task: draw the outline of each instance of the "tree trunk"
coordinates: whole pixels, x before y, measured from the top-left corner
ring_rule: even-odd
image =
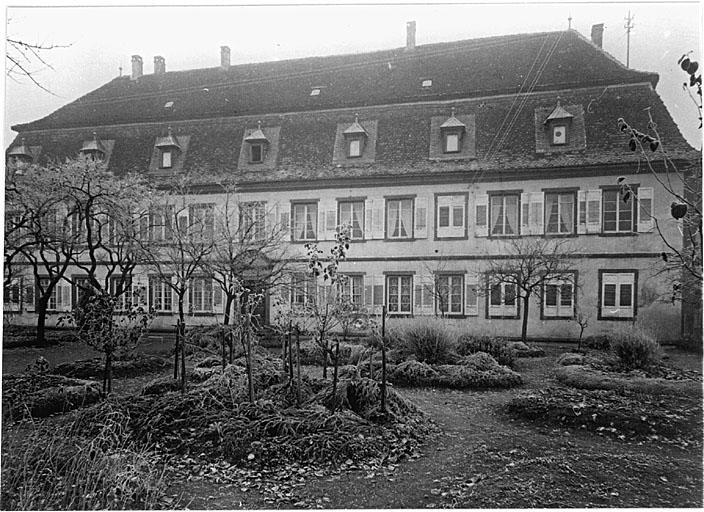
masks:
[[[178,322],[175,328],[175,334],[174,357],[174,367],[173,378],[176,379],[178,378],[179,359],[180,349],[180,341],[179,343],[180,332]]]
[[[253,385],[252,364],[252,354],[251,333],[250,316],[248,312],[245,317],[245,326],[246,346],[247,344],[246,353],[247,368],[248,384],[248,395],[250,403],[254,403],[254,389]]]
[[[323,355],[323,373],[322,375],[323,379],[327,379],[327,370],[328,350],[327,339],[325,339],[324,334],[320,333],[319,343],[319,347],[321,348]]]
[[[333,406],[332,410],[334,411],[336,409],[335,404],[335,399],[338,381],[338,373],[339,351],[339,347],[340,343],[338,338],[335,346],[335,355],[333,365],[334,363],[333,373],[333,377],[332,394]]]
[[[220,334],[221,348],[221,359],[223,370],[224,370],[227,364],[226,341],[226,331],[224,325],[223,328]]]
[[[226,300],[224,310],[223,325],[229,325],[231,316],[230,312],[231,312],[232,305],[234,301],[234,297],[226,292]]]
[[[382,366],[381,394],[381,413],[386,416],[386,358],[385,335],[385,326],[386,306],[382,306],[382,314],[381,337]]]
[[[106,363],[107,385],[107,394],[110,394],[112,391],[112,355],[113,354],[109,353],[106,356]]]
[[[181,340],[181,359],[180,363],[181,373],[181,393],[184,394],[186,389],[186,368],[185,364],[186,354],[186,340],[185,336],[186,328],[185,320],[183,294],[179,295],[179,337]]]
[[[41,297],[37,302],[37,311],[38,315],[36,340],[38,344],[42,345],[46,345],[45,332],[46,319],[48,303],[48,298]]]
[[[527,337],[527,332],[528,318],[529,308],[530,294],[528,294],[524,297],[523,302],[524,302],[523,315],[522,328],[521,339],[525,344]]]
[[[293,383],[294,375],[294,363],[293,359],[292,336],[292,328],[291,321],[289,321],[289,326],[287,334],[288,342],[288,362],[289,382]]]
[[[296,404],[296,406],[300,408],[301,404],[301,375],[300,352],[300,330],[298,326],[296,326],[296,355],[297,377]]]

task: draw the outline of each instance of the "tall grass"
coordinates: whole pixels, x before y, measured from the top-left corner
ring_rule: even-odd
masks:
[[[635,327],[620,330],[610,335],[610,348],[613,353],[618,359],[621,366],[627,369],[643,369],[656,364],[661,360],[662,354],[662,349],[658,342],[647,332],[641,328]]]
[[[396,322],[390,323],[389,338],[391,346],[398,349],[405,355],[414,355],[418,361],[434,364],[451,363],[456,361],[457,357],[456,350],[457,340],[459,333],[456,327],[450,324],[446,320],[438,318],[418,318],[416,319],[406,319]]]
[[[0,507],[4,510],[28,510],[151,509],[161,507],[160,501],[166,488],[164,469],[155,463],[153,454],[127,441],[123,429],[127,419],[123,414],[114,412],[107,415],[94,436],[89,438],[79,434],[76,423],[58,427],[46,425],[34,427],[30,430],[4,431],[3,436],[0,494]]]

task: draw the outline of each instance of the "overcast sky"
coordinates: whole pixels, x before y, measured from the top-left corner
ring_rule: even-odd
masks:
[[[153,73],[153,56],[165,56],[167,71],[218,66],[220,45],[231,46],[233,64],[394,48],[405,45],[405,22],[411,20],[417,21],[417,44],[438,42],[506,34],[561,30],[568,27],[568,17],[572,16],[572,27],[589,38],[591,24],[605,23],[604,49],[624,63],[626,59],[626,37],[624,19],[630,10],[634,16],[631,43],[630,65],[636,69],[656,72],[661,76],[657,89],[688,142],[701,149],[701,139],[695,107],[681,85],[688,78],[676,63],[680,55],[692,50],[697,61],[701,56],[701,15],[699,2],[662,2],[548,3],[530,2],[496,4],[484,2],[449,5],[390,5],[224,6],[196,7],[191,6],[55,7],[8,7],[7,37],[46,44],[71,45],[46,52],[44,56],[54,69],[34,64],[35,78],[56,95],[48,94],[26,80],[19,82],[6,79],[4,147],[8,146],[16,135],[9,126],[40,118],[118,76],[121,65],[123,74],[129,74],[131,54],[143,56],[145,73]]]

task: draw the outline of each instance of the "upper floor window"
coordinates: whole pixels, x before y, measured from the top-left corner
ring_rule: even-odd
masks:
[[[622,199],[620,191],[616,189],[603,190],[603,232],[608,233],[632,232],[634,229],[634,207],[633,194],[628,195],[626,202]]]
[[[575,194],[571,192],[567,193],[555,193],[545,192],[545,199],[546,225],[545,234],[570,234],[574,233],[575,225]]]
[[[412,311],[412,275],[395,275],[393,276],[387,276],[387,302],[389,314],[405,314],[410,315]]]
[[[266,149],[269,143],[269,142],[261,127],[261,122],[258,122],[258,127],[244,138],[249,147],[249,163],[263,163],[266,155]]]
[[[600,271],[600,305],[599,318],[634,318],[635,314],[637,271]]]
[[[561,124],[552,126],[552,145],[563,145],[567,143],[567,125]]]
[[[457,315],[462,314],[463,302],[463,293],[464,275],[439,275],[436,279],[436,306],[438,313],[445,315]]]
[[[358,120],[358,116],[356,114],[354,123],[343,131],[343,135],[345,140],[346,152],[348,158],[357,158],[362,156],[364,151],[364,145],[368,135],[365,129],[361,125]]]
[[[16,165],[25,164],[31,163],[34,158],[32,153],[30,149],[27,145],[24,137],[22,137],[20,146],[15,146],[11,148],[8,152],[8,157],[9,163]]]
[[[350,227],[350,238],[353,240],[362,240],[364,237],[364,213],[365,203],[362,199],[358,201],[341,201],[338,203],[339,213],[339,220],[338,225]]]
[[[163,149],[161,155],[161,163],[160,167],[163,168],[171,168],[172,166],[172,150],[168,149]]]
[[[490,234],[493,236],[502,236],[517,235],[519,232],[519,194],[494,194],[490,196]]]
[[[318,208],[317,202],[306,202],[304,203],[294,203],[292,209],[292,232],[293,240],[298,241],[305,241],[316,240],[317,236]]]
[[[189,225],[191,234],[205,236],[212,236],[214,232],[214,203],[201,203],[197,204],[189,205]]]
[[[399,239],[412,238],[413,234],[413,199],[409,198],[400,198],[398,199],[387,199],[386,207],[387,229],[387,238],[392,239]]]
[[[437,197],[437,228],[436,237],[461,237],[465,236],[466,202],[466,196],[462,195],[441,195]]]
[[[249,202],[240,204],[240,228],[243,240],[251,241],[253,240],[262,241],[265,237],[265,204],[262,202]]]
[[[574,275],[570,278],[564,279],[553,279],[544,284],[543,295],[543,315],[546,317],[561,318],[572,318],[574,315]]]

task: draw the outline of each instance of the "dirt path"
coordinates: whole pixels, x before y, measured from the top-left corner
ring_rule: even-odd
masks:
[[[272,495],[271,487],[281,483],[260,481],[260,490],[243,490],[236,485],[224,486],[203,481],[178,483],[178,488],[192,498],[190,507],[215,509],[312,507],[323,508],[392,508],[460,507],[465,508],[503,507],[702,507],[702,446],[685,449],[658,443],[640,443],[597,436],[585,432],[547,429],[505,417],[498,409],[519,390],[488,392],[430,390],[402,390],[434,419],[442,431],[422,447],[422,457],[402,463],[393,470],[357,470],[319,477],[309,477],[292,488],[290,501],[280,503],[264,498]],[[526,382],[522,389],[546,387],[554,357],[520,361],[519,369]]]

